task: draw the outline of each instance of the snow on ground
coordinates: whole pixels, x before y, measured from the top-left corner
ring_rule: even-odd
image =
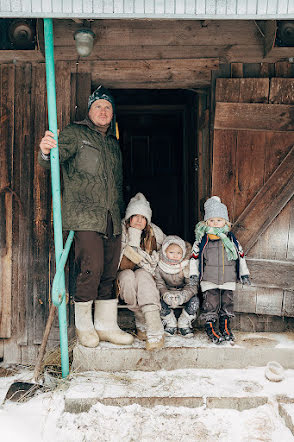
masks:
[[[209,409],[205,407],[194,408],[176,407],[159,405],[152,408],[148,408],[135,404],[121,407],[104,405],[100,403],[93,405],[88,412],[76,414],[64,412],[65,395],[72,387],[81,391],[88,388],[90,380],[95,381],[95,373],[89,375],[74,375],[68,380],[61,380],[53,391],[41,393],[24,403],[5,402],[0,408],[0,417],[1,439],[6,442],[111,442],[191,442],[195,441],[204,442],[253,442],[257,441],[276,442],[293,442],[294,438],[279,414],[277,402],[271,400],[266,404],[253,409],[239,411],[232,409]],[[240,379],[245,386],[260,378],[262,368],[247,370],[224,370],[228,383],[230,378]],[[0,402],[2,403],[9,386],[16,380],[31,380],[32,372],[24,369],[16,375],[0,379]],[[186,374],[194,375],[213,378],[213,370],[177,370],[172,373],[166,372],[170,376],[174,375],[175,380],[169,394],[174,395],[174,390]],[[290,387],[291,381],[294,390],[294,370],[285,370],[285,380],[280,383],[268,383],[268,393],[276,393]],[[150,385],[158,382],[158,373],[148,373]],[[211,387],[216,395],[218,390]],[[111,393],[115,393],[114,385]],[[165,374],[160,372],[161,378]]]

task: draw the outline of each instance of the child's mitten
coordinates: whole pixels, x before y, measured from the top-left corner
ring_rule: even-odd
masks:
[[[189,279],[189,282],[191,286],[198,286],[199,284],[199,280],[198,276],[194,275],[191,275]]]
[[[133,247],[140,247],[141,236],[142,232],[141,230],[135,228],[129,227],[128,230],[128,244]]]
[[[250,280],[249,275],[242,275],[241,277],[241,281],[242,285],[251,285],[251,281]]]
[[[170,306],[170,307],[174,308],[178,307],[178,296],[177,294],[170,291],[169,291],[165,293],[164,293],[162,297],[164,302]]]

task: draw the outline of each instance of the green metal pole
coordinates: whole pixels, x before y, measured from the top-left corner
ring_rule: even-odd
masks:
[[[53,24],[52,19],[44,19],[45,61],[46,59],[46,73],[47,95],[48,110],[49,130],[54,133],[54,137],[57,142],[57,147],[52,149],[50,153],[51,169],[52,198],[53,202],[53,214],[54,236],[55,249],[56,269],[63,251],[62,223],[61,210],[60,172],[57,127],[56,93],[55,84],[54,54],[53,33]],[[68,340],[67,329],[66,304],[65,295],[58,309],[60,337],[61,359],[62,377],[64,378],[68,376],[69,372]],[[65,293],[65,281],[64,274],[60,277],[60,287]]]

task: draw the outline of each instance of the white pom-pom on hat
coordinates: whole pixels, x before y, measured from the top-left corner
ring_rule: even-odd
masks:
[[[229,221],[228,212],[226,205],[222,203],[220,198],[217,196],[213,196],[207,200],[204,204],[205,215],[204,216],[204,221],[208,220],[208,219],[217,217],[225,219],[227,221]]]

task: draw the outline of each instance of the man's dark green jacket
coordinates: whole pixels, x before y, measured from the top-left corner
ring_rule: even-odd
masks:
[[[122,189],[122,159],[119,144],[115,136],[109,130],[105,136],[101,134],[91,120],[87,119],[67,126],[60,134],[58,141],[60,161],[62,165],[62,173],[64,186],[62,200],[62,217],[64,230],[87,231],[94,231],[106,234],[107,213],[110,212],[113,222],[114,235],[121,234],[121,218],[124,208]],[[38,159],[41,166],[50,168],[50,162],[43,159],[40,151]]]

